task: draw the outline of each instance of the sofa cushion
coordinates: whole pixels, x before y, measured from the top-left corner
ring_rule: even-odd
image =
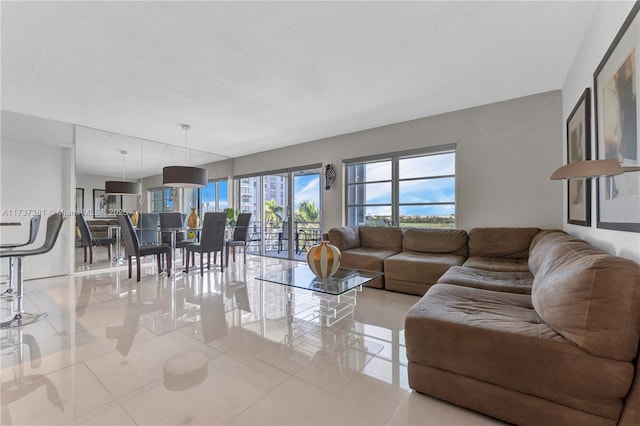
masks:
[[[474,228],[469,233],[469,257],[475,256],[484,257],[492,257],[512,259],[526,259],[529,254],[529,250],[533,237],[541,230],[538,228]]]
[[[542,321],[533,308],[529,295],[508,293],[436,283],[408,313],[405,323],[407,357],[410,362],[425,365],[559,403],[580,410],[613,419],[618,417],[633,377],[634,371],[632,363],[593,356],[569,342]]]
[[[529,272],[516,271],[512,272],[493,271],[471,268],[463,266],[452,266],[439,278],[438,283],[443,283],[452,284],[497,291],[502,291],[514,293],[530,294],[533,281],[533,275]]]
[[[532,289],[532,301],[537,312],[549,326],[579,347],[594,355],[620,360],[629,361],[636,356],[640,334],[640,266],[632,261],[611,255],[579,239],[566,235],[555,233],[543,237],[534,248],[532,254],[536,272]]]
[[[358,247],[360,246],[360,240],[358,227],[339,227],[335,228],[331,228],[328,233],[328,238],[331,244],[336,246],[340,250],[346,250]]]
[[[359,226],[360,245],[363,247],[391,250],[399,253],[402,249],[403,233],[401,228],[397,227],[386,227],[364,226]]]
[[[457,265],[461,265],[464,261],[464,257],[450,254],[439,254],[404,251],[384,259],[384,269],[385,277],[397,280],[421,283],[428,285],[435,284],[440,277],[452,266]]]
[[[368,270],[382,272],[383,270],[383,263],[385,259],[397,253],[397,251],[390,250],[376,249],[364,247],[360,247],[354,249],[343,251],[341,255],[341,266],[358,269]]]
[[[462,230],[446,230],[409,228],[405,230],[402,245],[402,250],[405,251],[452,254],[460,256],[467,256],[467,233]]]
[[[491,271],[518,272],[529,272],[529,267],[526,259],[517,259],[485,257],[475,256],[471,256],[464,262],[463,266],[471,268],[488,270]]]

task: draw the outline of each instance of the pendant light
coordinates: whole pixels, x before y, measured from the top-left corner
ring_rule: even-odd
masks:
[[[167,166],[163,168],[163,185],[171,187],[198,188],[206,186],[208,182],[207,170],[202,168],[187,166]],[[185,152],[187,155],[187,133],[191,126],[185,124],[180,125],[185,132]]]
[[[105,181],[105,193],[113,195],[141,195],[141,183],[135,182],[125,181],[125,157],[128,152],[125,150],[120,150],[120,154],[122,155],[122,181]]]

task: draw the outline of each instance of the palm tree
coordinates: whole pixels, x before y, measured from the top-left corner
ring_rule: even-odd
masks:
[[[315,223],[319,222],[319,218],[320,214],[319,209],[315,205],[314,201],[305,200],[300,203],[295,213],[295,220],[298,222],[304,223],[308,225],[310,223]]]
[[[269,227],[279,227],[282,221],[283,207],[276,204],[276,200],[274,199],[264,201],[264,217],[265,225]]]

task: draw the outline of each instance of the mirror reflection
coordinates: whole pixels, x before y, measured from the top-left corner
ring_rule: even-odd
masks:
[[[197,199],[212,192],[186,188],[166,188],[162,186],[162,168],[166,166],[186,165],[199,167],[227,159],[220,155],[89,128],[76,126],[76,211],[80,213],[76,226],[75,272],[121,266],[126,264],[122,258],[124,251],[119,243],[121,237],[115,214],[121,211],[129,213],[137,226],[139,216],[143,217],[142,223],[149,225],[147,213],[176,212],[186,215],[199,206],[208,211],[226,207],[218,203],[215,194],[217,187],[213,182],[214,197],[208,197],[206,201]],[[105,192],[105,181],[141,182],[143,191],[138,195],[113,195]],[[140,231],[141,240],[151,244],[156,238],[156,232],[150,228]]]

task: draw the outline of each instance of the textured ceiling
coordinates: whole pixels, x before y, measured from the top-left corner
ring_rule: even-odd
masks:
[[[1,2],[2,77],[1,98],[3,109],[181,146],[185,143],[180,123],[190,123],[189,147],[232,157],[560,88],[597,4],[590,2],[139,2]]]

